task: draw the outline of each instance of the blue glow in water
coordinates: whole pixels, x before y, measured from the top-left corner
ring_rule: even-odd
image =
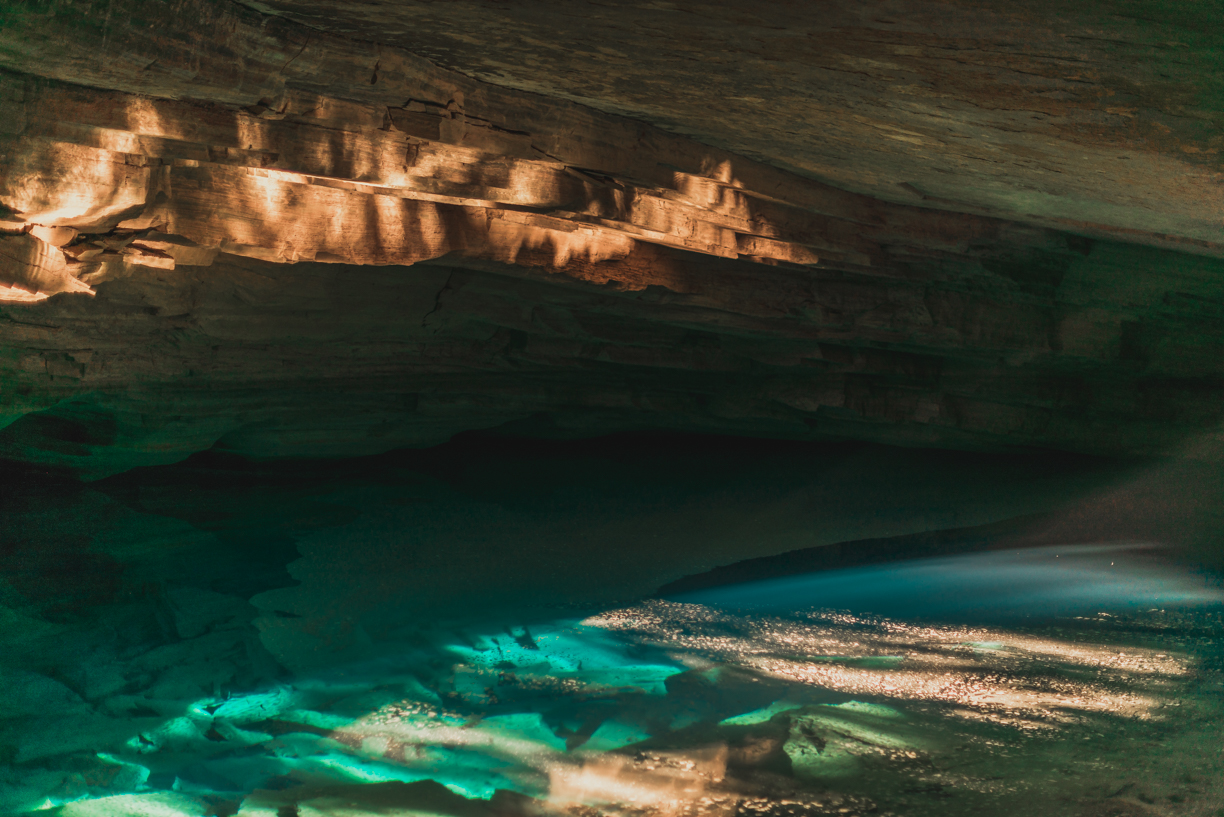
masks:
[[[146,715],[132,721],[132,739],[96,756],[107,767],[92,786],[13,789],[8,801],[20,812],[57,807],[65,817],[147,814],[201,816],[217,797],[245,804],[239,813],[275,817],[284,803],[322,789],[357,803],[366,791],[431,781],[463,797],[488,800],[500,789],[564,805],[571,791],[587,786],[598,802],[676,783],[646,755],[662,745],[698,761],[710,742],[738,740],[744,730],[785,731],[780,747],[796,775],[824,785],[866,774],[882,756],[913,759],[942,745],[915,724],[912,702],[935,701],[1007,729],[1031,716],[1046,724],[1056,712],[1121,713],[1161,704],[1147,680],[1189,677],[1190,661],[1173,649],[1063,641],[1058,627],[980,627],[981,622],[1199,606],[1224,602],[1224,591],[1212,581],[1139,546],[1067,546],[910,561],[760,581],[688,594],[675,602],[655,600],[578,619],[489,623],[481,628],[440,627],[413,641],[381,643],[368,659],[297,677],[266,689],[194,701],[151,727]],[[387,813],[371,806],[346,805],[346,814]],[[1121,619],[1102,618],[1080,625],[1105,630]],[[335,813],[322,800],[299,813]]]
[[[817,608],[847,609],[860,613],[949,620],[999,621],[1027,617],[1052,617],[1224,603],[1224,589],[1207,577],[1157,559],[1152,550],[1140,545],[1076,545],[980,553],[822,572],[728,586],[676,596],[675,600],[729,608],[743,608],[776,613]]]

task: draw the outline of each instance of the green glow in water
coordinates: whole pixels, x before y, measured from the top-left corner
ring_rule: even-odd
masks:
[[[47,809],[68,817],[131,815],[204,817],[218,798],[243,805],[237,816],[278,815],[300,792],[327,791],[299,809],[301,815],[448,814],[432,805],[381,812],[359,792],[405,793],[387,786],[432,785],[463,803],[491,799],[501,789],[548,802],[558,778],[600,802],[613,802],[625,792],[698,791],[732,773],[718,763],[763,763],[770,774],[786,773],[801,787],[881,787],[884,771],[900,792],[930,770],[939,751],[947,764],[946,735],[966,728],[968,714],[996,732],[970,733],[979,746],[1008,746],[1016,720],[1010,712],[1063,715],[1071,705],[1091,711],[1113,694],[1124,704],[1142,679],[1176,680],[1188,665],[1171,650],[1088,645],[1000,630],[919,627],[829,613],[767,622],[698,606],[657,602],[626,614],[460,636],[423,648],[388,647],[382,659],[245,693],[201,699],[96,758],[109,772],[89,772],[96,783],[26,800],[18,810]],[[1103,666],[1134,673],[1119,691],[1082,679]],[[1032,673],[1050,673],[1058,695],[1046,703]]]

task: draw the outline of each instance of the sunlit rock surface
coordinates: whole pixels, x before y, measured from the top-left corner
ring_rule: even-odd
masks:
[[[555,3],[347,4],[342,16],[325,4],[287,1],[253,8],[232,2],[78,4],[10,2],[0,28],[0,219],[0,416],[3,457],[65,467],[92,478],[213,448],[260,456],[356,455],[438,443],[459,431],[516,423],[543,437],[664,428],[798,439],[848,439],[985,450],[1031,445],[1102,454],[1213,453],[1220,416],[1221,256],[1214,75],[1200,70],[1219,43],[1192,10],[1140,31],[1141,10],[1059,11],[916,3],[856,10],[718,2],[698,16],[683,3],[565,9]],[[957,30],[931,31],[951,14]],[[689,65],[682,55],[720,54]]]
[[[1223,198],[1218,184],[1224,115],[1224,87],[1216,69],[1222,45],[1218,6],[1207,3],[1168,4],[1160,1],[1064,3],[1048,0],[869,0],[852,4],[806,0],[754,3],[733,0],[575,4],[566,0],[422,2],[392,3],[358,0],[339,7],[325,0],[251,0],[250,7],[274,12],[316,28],[405,47],[437,63],[490,83],[567,99],[641,120],[886,200],[1132,236],[1157,233],[1219,245]]]

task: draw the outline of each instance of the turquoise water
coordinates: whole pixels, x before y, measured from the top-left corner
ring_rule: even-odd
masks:
[[[1169,606],[1181,608],[1224,603],[1224,592],[1217,577],[1172,560],[1165,549],[1139,543],[1127,544],[1068,545],[983,552],[944,558],[916,559],[866,567],[828,571],[734,585],[683,595],[676,598],[723,607],[735,607],[783,614],[815,604],[902,617],[977,622],[1013,622],[1045,618],[1142,611]]]
[[[83,705],[55,678],[4,669],[10,721],[25,730],[0,773],[0,812],[75,815],[258,815],[271,817],[380,814],[579,815],[1096,815],[1224,815],[1224,608],[1218,582],[1132,547],[1068,547],[890,564],[717,588],[684,597],[524,620],[434,620],[392,632],[333,665],[178,703],[170,692],[130,684],[108,698],[107,711]]]

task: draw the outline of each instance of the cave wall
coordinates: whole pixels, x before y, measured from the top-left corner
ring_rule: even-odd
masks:
[[[432,4],[350,5],[345,18],[305,0],[252,7],[230,2],[26,2],[8,4],[0,31],[0,322],[0,455],[97,477],[215,447],[254,456],[355,455],[437,443],[462,430],[505,426],[540,435],[579,436],[647,428],[992,450],[1031,446],[1131,457],[1185,452],[1214,456],[1220,413],[1221,262],[1213,118],[1219,110],[1202,63],[1219,49],[1189,11],[1139,33],[1140,5],[1058,14],[1040,5],[894,3],[838,12],[828,8],[753,10],[727,0],[699,18],[683,3],[563,13],[543,0],[509,10],[481,2],[454,3],[441,18]],[[717,53],[695,68],[656,44],[663,36]],[[974,160],[927,131],[940,110]],[[556,44],[541,51],[523,32],[548,23]],[[724,85],[758,82],[757,103]],[[584,38],[610,43],[592,57],[575,43]],[[1173,67],[1142,60],[1170,50]]]

